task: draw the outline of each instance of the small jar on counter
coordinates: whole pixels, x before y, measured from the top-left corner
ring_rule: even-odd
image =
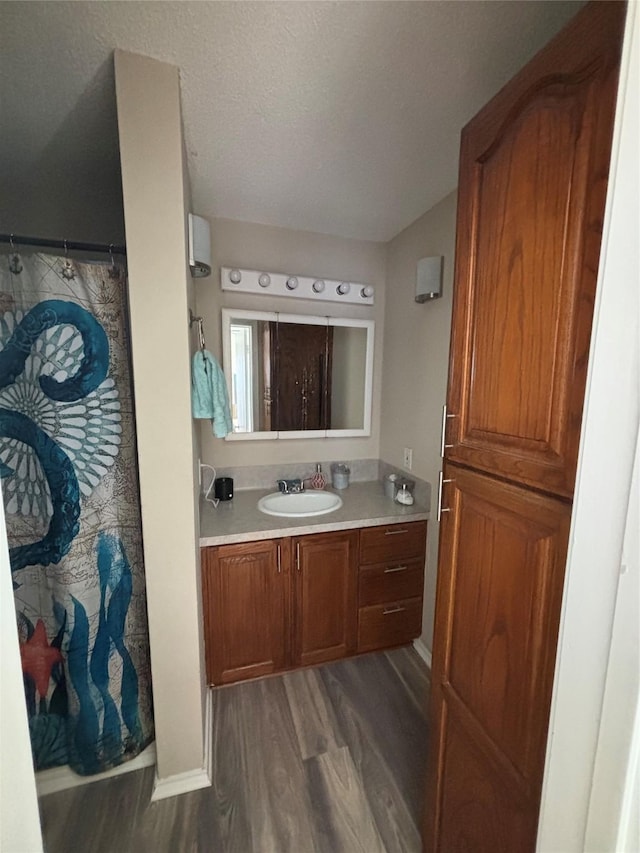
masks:
[[[332,485],[334,489],[346,489],[349,485],[350,469],[343,463],[334,463],[331,465]]]

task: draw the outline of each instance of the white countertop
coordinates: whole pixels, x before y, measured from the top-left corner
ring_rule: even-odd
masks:
[[[334,491],[342,497],[343,505],[338,509],[323,516],[300,518],[275,517],[264,514],[257,507],[258,499],[274,490],[241,490],[235,492],[233,500],[219,503],[217,508],[202,499],[200,509],[200,547],[324,532],[328,532],[412,521],[426,520],[430,517],[427,507],[416,503],[410,506],[402,506],[384,495],[382,481],[352,483],[347,489],[338,491],[329,487],[327,491]]]

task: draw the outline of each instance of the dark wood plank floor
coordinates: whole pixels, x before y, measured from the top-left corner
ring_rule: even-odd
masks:
[[[184,853],[386,853],[418,853],[420,846],[419,826],[426,761],[428,670],[412,648],[404,648],[214,690],[213,787],[150,804],[154,767],[43,797],[40,802],[46,853]]]

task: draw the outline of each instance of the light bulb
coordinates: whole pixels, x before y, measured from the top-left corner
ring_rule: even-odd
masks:
[[[298,281],[297,277],[293,276],[287,279],[286,284],[287,289],[291,290],[295,290],[298,286]]]
[[[350,284],[347,282],[343,282],[337,286],[336,290],[339,295],[347,295],[350,290]]]
[[[312,288],[315,293],[322,293],[325,289],[325,282],[322,280],[317,280],[313,282]]]
[[[229,274],[229,278],[232,283],[236,284],[240,283],[242,276],[240,271],[236,269],[232,269]]]
[[[360,295],[364,298],[369,298],[373,296],[374,292],[374,288],[370,285],[367,285],[361,288]]]
[[[268,287],[270,285],[271,281],[270,275],[266,273],[262,273],[259,277],[258,282],[261,287],[264,288]]]

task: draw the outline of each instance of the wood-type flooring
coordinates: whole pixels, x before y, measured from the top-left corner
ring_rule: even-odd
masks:
[[[154,767],[43,797],[40,804],[46,853],[268,853],[411,853],[420,851],[420,828],[426,760],[428,689],[428,670],[411,646],[214,690],[213,753],[213,786],[150,804]]]

